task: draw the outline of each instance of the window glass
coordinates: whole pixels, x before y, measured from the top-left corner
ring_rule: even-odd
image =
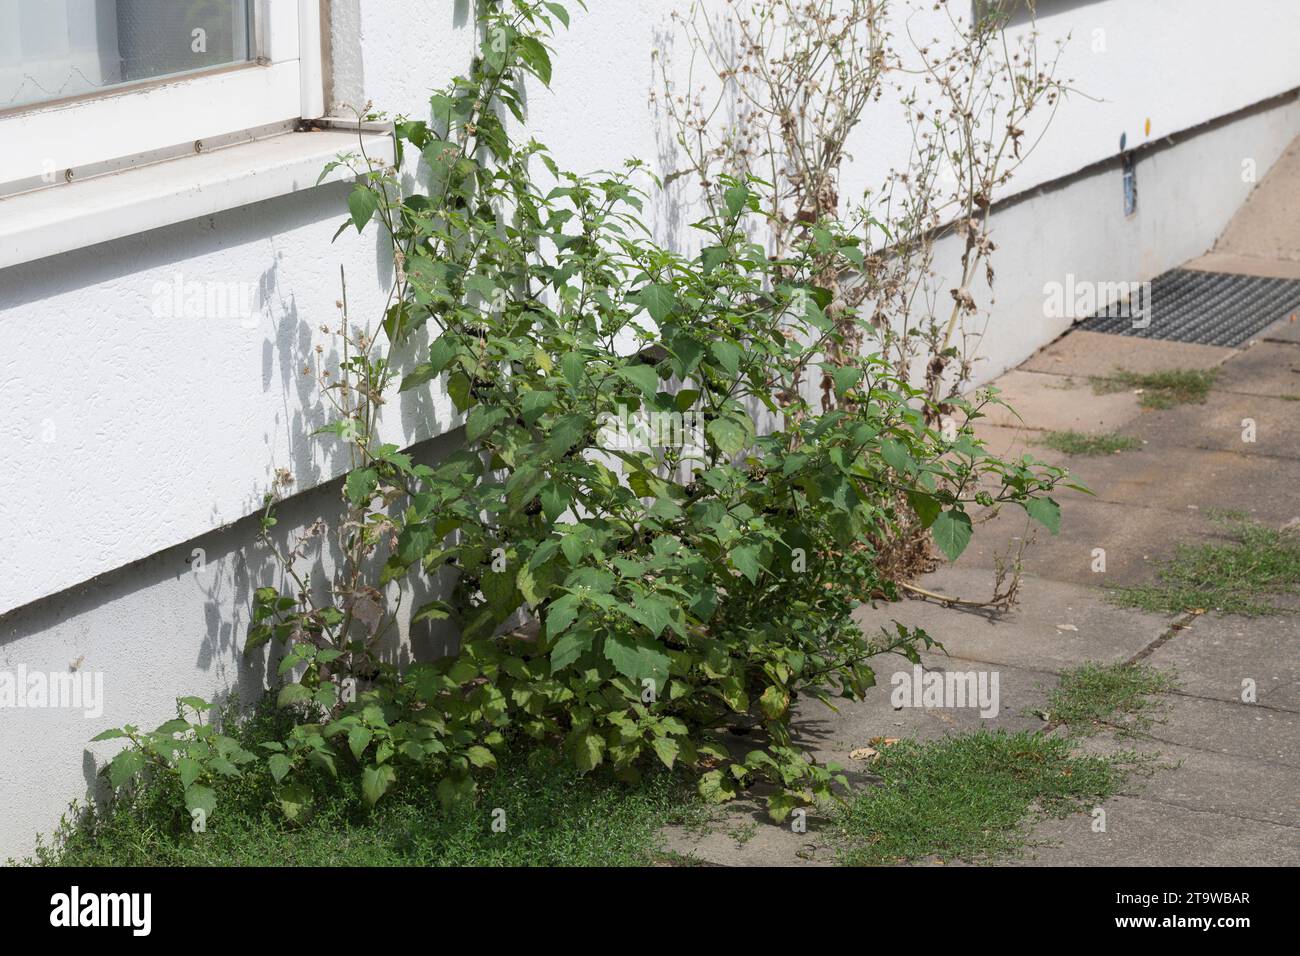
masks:
[[[251,0],[0,0],[0,111],[106,90],[125,84],[174,76],[247,61],[253,57]]]

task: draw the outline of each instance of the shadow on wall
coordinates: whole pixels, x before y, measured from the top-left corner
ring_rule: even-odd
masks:
[[[972,0],[972,15],[977,17],[993,10],[1002,10],[1009,14],[1008,21],[1010,25],[1014,26],[1028,23],[1032,20],[1063,13],[1071,12],[1077,9],[1097,4],[1099,0]]]
[[[68,668],[67,660],[77,658],[77,666],[104,675],[104,718],[75,726],[76,740],[65,740],[58,729],[25,745],[38,760],[58,763],[75,759],[75,746],[85,747],[81,763],[88,794],[98,794],[98,764],[87,742],[98,730],[128,722],[150,727],[172,715],[172,697],[192,695],[214,700],[235,694],[243,705],[253,704],[274,682],[281,649],[275,643],[246,658],[243,653],[251,616],[253,590],[264,585],[291,589],[274,557],[257,540],[260,516],[255,515],[187,543],[176,546],[0,617],[0,670],[54,671]],[[343,558],[332,531],[342,509],[342,481],[337,479],[281,502],[275,539],[282,552],[301,539],[319,519],[332,529],[312,538],[296,568],[322,596]],[[402,616],[380,644],[379,657],[396,667],[443,656],[456,650],[456,632],[444,622],[423,622],[410,628],[408,615],[426,601],[447,596],[453,580],[446,576],[388,585],[385,594],[387,608],[401,607]],[[410,450],[417,463],[436,464],[460,444],[460,431],[415,446]],[[364,578],[375,581],[387,551],[381,548]],[[3,749],[17,748],[18,740],[2,739]]]

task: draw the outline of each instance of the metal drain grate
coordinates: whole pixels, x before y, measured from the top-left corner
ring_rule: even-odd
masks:
[[[1143,318],[1136,320],[1128,313],[1118,316],[1103,312],[1085,320],[1081,327],[1087,331],[1219,346],[1238,346],[1268,326],[1300,308],[1300,280],[1281,279],[1177,269],[1156,277],[1151,283]]]

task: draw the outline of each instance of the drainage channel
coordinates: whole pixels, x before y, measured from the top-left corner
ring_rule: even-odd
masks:
[[[1286,279],[1175,269],[1155,277],[1139,294],[1140,301],[1127,301],[1098,313],[1077,326],[1087,331],[1143,338],[1230,347],[1238,346],[1275,322],[1300,309],[1300,280]]]

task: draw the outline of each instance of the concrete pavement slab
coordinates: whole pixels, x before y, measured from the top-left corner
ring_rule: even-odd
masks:
[[[998,560],[1013,559],[1023,538],[1033,536],[1023,555],[1023,569],[1034,576],[1094,588],[1122,585],[1133,586],[1155,582],[1159,562],[1171,557],[1178,544],[1225,540],[1220,531],[1195,510],[1175,511],[1108,502],[1065,491],[1057,499],[1061,507],[1061,532],[1054,536],[1037,522],[1029,522],[1019,507],[1009,507],[992,520],[977,524],[972,541],[953,566],[962,569],[984,568],[988,581]],[[990,585],[986,583],[979,593],[988,592]]]
[[[1300,805],[1297,801],[1300,790],[1300,772],[1293,768],[1167,744],[1160,744],[1160,760],[1176,764],[1176,769],[1159,772],[1140,791],[1146,799],[1207,814],[1217,814],[1291,828],[1291,840],[1300,844]]]
[[[1255,705],[1202,698],[1177,693],[1162,696],[1161,722],[1152,726],[1148,734],[1158,745],[1173,744],[1225,756],[1238,757],[1300,771],[1300,715]],[[1300,801],[1300,786],[1297,786],[1291,802]],[[1294,780],[1300,785],[1300,773]]]
[[[1114,607],[1101,600],[1098,590],[1027,575],[1022,583],[1019,605],[1005,613],[945,607],[932,601],[910,600],[859,608],[854,617],[870,633],[897,620],[905,625],[923,628],[954,657],[1040,672],[1056,672],[1089,661],[1116,662],[1130,659],[1168,629],[1168,619],[1162,615]],[[950,594],[985,596],[992,583],[985,570],[950,568],[939,574],[926,575],[918,579],[922,586]]]
[[[1086,378],[1017,370],[1012,370],[992,383],[1002,391],[1000,396],[1011,408],[987,407],[985,423],[1010,428],[1026,427],[1047,430],[1072,430],[1090,433],[1111,432],[1129,423],[1141,413],[1137,397],[1128,391],[1096,396]]]
[[[1208,614],[1196,618],[1184,629],[1179,630],[1148,657],[1146,662],[1163,670],[1177,670],[1182,691],[1203,697],[1240,704],[1245,680],[1253,681],[1257,702],[1267,706],[1300,713],[1300,701],[1288,701],[1289,691],[1300,683],[1300,616],[1288,615],[1254,618]]]
[[[1283,319],[1261,332],[1256,338],[1261,341],[1272,342],[1286,342],[1300,344],[1300,317],[1293,315],[1287,318]]]
[[[1261,522],[1278,526],[1300,514],[1300,460],[1249,456],[1226,451],[1182,449],[1175,455],[1152,453],[1149,445],[1119,454],[1085,458],[1067,458],[1063,464],[1102,501],[1190,514],[1194,518],[1215,509],[1242,512]],[[1063,523],[1062,534],[1072,534],[1070,526]]]
[[[1300,402],[1300,344],[1260,341],[1224,362],[1215,384],[1216,389],[1247,394],[1280,397]],[[1300,407],[1295,413],[1300,417]]]
[[[1300,191],[1294,187],[1300,179],[1300,141],[1292,143],[1259,183],[1233,218],[1212,251],[1217,253],[1273,260],[1300,261],[1300,235],[1295,226],[1300,219]]]
[[[1292,712],[1300,712],[1300,681],[1289,684],[1285,684],[1268,691],[1260,698],[1261,702],[1274,709],[1285,710]]]
[[[1272,397],[1239,394],[1228,392],[1211,392],[1211,399],[1204,405],[1191,404],[1154,412],[1120,429],[1123,433],[1136,435],[1146,441],[1148,449],[1196,448],[1227,451],[1246,455],[1293,459],[1300,458],[1300,403]],[[1176,460],[1171,459],[1171,467],[1178,467]]]
[[[1290,279],[1300,279],[1300,261],[1281,260],[1214,252],[1210,253],[1186,264],[1181,268],[1192,270],[1269,278]]]
[[[757,799],[744,798],[717,808],[712,821],[704,828],[673,826],[663,830],[663,849],[696,864],[720,866],[833,866],[836,859],[835,844],[823,833],[826,821],[814,813],[807,816],[807,832],[795,833],[789,823],[777,824],[770,819]]]
[[[1140,373],[1158,372],[1186,368],[1203,369],[1215,367],[1235,354],[1236,349],[1190,343],[1138,338],[1086,331],[1076,329],[1063,336],[1039,352],[1018,368],[1025,371],[1086,379],[1090,376],[1106,376],[1121,368]]]
[[[838,714],[817,700],[800,701],[798,708],[797,738],[802,745],[810,747],[818,760],[835,762],[855,773],[869,773],[870,762],[852,757],[853,752],[868,746],[873,737],[931,740],[981,729],[1014,731],[1043,729],[1046,723],[1032,711],[1041,711],[1056,680],[1052,672],[968,660],[931,653],[922,655],[923,674],[962,676],[963,684],[969,685],[969,674],[989,689],[996,707],[983,712],[978,706],[924,707],[920,696],[911,693],[916,681],[914,666],[900,655],[890,655],[872,660],[877,682],[863,701],[835,701]],[[906,686],[908,699],[916,704],[895,709],[892,705],[896,687]]]
[[[1105,803],[1105,832],[1094,832],[1094,818],[1089,814],[1077,814],[1063,819],[1044,821],[1032,830],[1035,839],[1055,844],[1037,848],[1015,863],[1022,865],[1061,866],[1300,866],[1300,833],[1295,828],[1193,809],[1186,809],[1132,796],[1120,796]]]

